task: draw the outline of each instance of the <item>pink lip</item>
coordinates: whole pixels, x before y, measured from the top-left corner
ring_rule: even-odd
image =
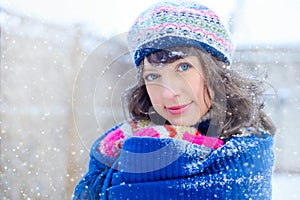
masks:
[[[173,106],[169,107],[166,108],[170,114],[175,115],[181,114],[189,108],[189,107],[192,103],[191,101],[190,103],[182,105]]]

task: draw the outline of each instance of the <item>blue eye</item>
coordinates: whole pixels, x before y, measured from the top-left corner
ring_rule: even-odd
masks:
[[[146,78],[143,78],[147,81],[152,81],[158,78],[160,76],[157,74],[150,74],[144,77]]]
[[[187,63],[182,63],[184,64],[180,64],[178,68],[179,71],[187,71],[190,67],[191,66]]]

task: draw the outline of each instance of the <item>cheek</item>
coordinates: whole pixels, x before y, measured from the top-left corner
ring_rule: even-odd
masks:
[[[203,89],[202,96],[200,101],[202,105],[201,106],[206,108],[209,109],[211,107],[212,103],[211,97],[208,90],[207,86],[203,85]]]
[[[154,107],[155,104],[159,104],[160,102],[160,98],[161,100],[160,94],[159,87],[152,85],[146,85],[147,92],[150,98],[151,102]]]
[[[206,106],[206,107],[210,108],[212,104],[211,96],[207,87],[204,87],[204,95],[203,93],[204,98],[204,102]]]
[[[198,77],[194,77],[194,78],[189,84],[191,87],[191,91],[193,92],[193,96],[197,99],[197,104],[198,102],[199,106],[203,106],[207,107],[208,105],[210,108],[211,104],[211,101],[210,96],[208,92],[206,85],[205,87],[205,82],[203,78],[200,76],[196,76]]]
[[[146,86],[149,97],[152,105],[155,111],[159,114],[164,117],[166,117],[166,114],[163,105],[163,100],[162,102],[163,97],[161,95],[161,88],[156,86]]]

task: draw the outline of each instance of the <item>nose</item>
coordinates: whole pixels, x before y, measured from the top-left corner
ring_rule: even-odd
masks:
[[[163,97],[167,99],[171,99],[175,98],[179,96],[174,90],[166,86],[163,86]]]
[[[162,90],[162,94],[164,98],[169,99],[173,99],[178,97],[179,95],[179,88],[177,86],[175,79],[173,78],[169,75],[170,76],[165,77],[163,81]]]

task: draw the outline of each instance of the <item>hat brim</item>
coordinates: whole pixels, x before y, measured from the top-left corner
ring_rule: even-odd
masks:
[[[162,49],[164,49],[176,47],[192,47],[197,48],[205,52],[206,52],[220,60],[230,65],[231,61],[228,55],[225,55],[219,50],[215,47],[212,46],[212,44],[208,44],[204,42],[200,42],[200,41],[187,38],[172,36],[166,36],[146,43],[141,46],[136,50],[134,55],[135,65],[138,67],[140,63],[144,58],[150,54]]]

